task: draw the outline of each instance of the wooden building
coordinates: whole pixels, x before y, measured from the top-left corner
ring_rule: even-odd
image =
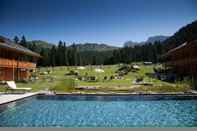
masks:
[[[197,80],[197,40],[194,41],[188,42],[187,42],[169,51],[165,54],[164,53],[163,57],[165,61],[164,65],[166,67],[164,68],[170,69],[180,77],[182,78],[186,76],[190,76],[195,83]]]
[[[12,41],[4,37],[0,36],[0,81],[15,80],[27,80],[30,76],[30,72],[36,68],[36,61],[41,57],[39,54],[35,53],[28,49],[18,44],[16,44]]]

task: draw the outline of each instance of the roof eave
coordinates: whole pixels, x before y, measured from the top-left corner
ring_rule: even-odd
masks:
[[[13,48],[8,47],[0,44],[0,49],[1,47],[12,51],[13,51],[23,54],[24,54],[34,57],[42,58],[43,57],[38,54],[33,52],[34,53],[30,53],[22,51],[17,50]]]

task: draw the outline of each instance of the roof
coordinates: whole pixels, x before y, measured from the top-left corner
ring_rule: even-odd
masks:
[[[0,36],[0,48],[4,48],[14,51],[18,52],[22,54],[24,54],[35,57],[41,57],[39,54],[32,51],[20,45],[15,43],[9,39],[2,36]]]
[[[197,40],[190,42],[186,42],[182,44],[177,47],[170,50],[165,54],[161,57],[167,57],[176,52],[186,48],[188,47],[195,46],[193,45],[197,43]]]

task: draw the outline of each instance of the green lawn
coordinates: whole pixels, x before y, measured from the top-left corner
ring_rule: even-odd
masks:
[[[85,66],[85,70],[79,69],[77,68],[79,67],[64,67],[44,68],[40,68],[39,67],[38,72],[45,72],[50,70],[51,73],[50,73],[46,75],[38,75],[39,79],[33,82],[23,83],[17,83],[18,88],[19,87],[31,87],[32,91],[47,90],[51,90],[59,92],[67,92],[80,91],[73,88],[76,86],[99,86],[98,90],[94,91],[88,90],[84,90],[81,92],[88,92],[105,91],[126,92],[138,92],[143,91],[148,92],[146,91],[163,92],[176,92],[185,91],[189,90],[188,86],[182,83],[169,83],[154,79],[146,75],[146,73],[153,73],[153,67],[156,66],[161,66],[159,65],[144,66],[143,64],[140,64],[140,70],[136,72],[130,72],[126,75],[125,75],[123,79],[119,80],[116,79],[103,81],[103,79],[106,75],[109,79],[110,76],[115,75],[115,71],[120,67],[120,65],[102,66]],[[73,70],[79,72],[79,75],[82,76],[86,75],[91,76],[95,76],[99,79],[95,82],[91,82],[83,81],[76,79],[76,77],[72,76],[66,76],[65,74],[70,72],[70,70]],[[149,87],[142,86],[135,88],[130,88],[133,86],[132,83],[137,77],[143,77],[145,82],[149,82],[153,83],[153,86]],[[99,68],[104,70],[104,72],[96,72],[95,69]],[[4,87],[0,87],[0,91],[4,91]]]

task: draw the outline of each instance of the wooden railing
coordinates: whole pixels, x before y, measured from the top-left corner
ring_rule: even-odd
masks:
[[[36,64],[34,63],[23,61],[12,60],[8,59],[0,58],[0,67],[4,67],[15,68],[36,68]]]

